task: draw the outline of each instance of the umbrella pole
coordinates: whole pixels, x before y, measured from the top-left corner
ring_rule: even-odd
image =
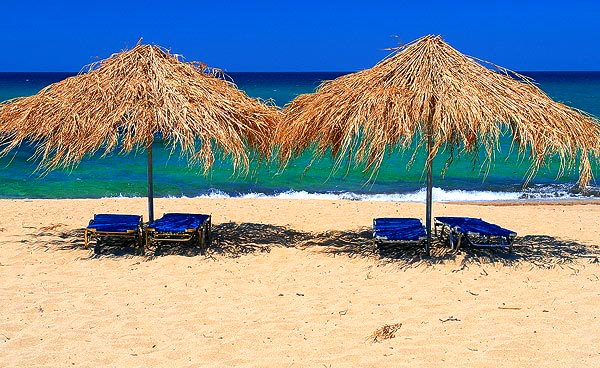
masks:
[[[152,141],[150,141],[147,148],[148,156],[147,168],[148,188],[148,210],[149,222],[154,221],[153,189],[153,184],[152,161]]]
[[[426,255],[429,256],[431,248],[432,236],[431,232],[432,230],[432,159],[431,155],[432,151],[432,138],[431,134],[427,134],[427,179],[426,202],[426,228],[427,232]]]

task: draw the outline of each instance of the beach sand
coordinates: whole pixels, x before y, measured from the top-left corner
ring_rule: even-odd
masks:
[[[413,250],[376,252],[367,236],[373,216],[422,216],[425,205],[416,203],[261,199],[157,199],[156,214],[168,211],[212,213],[215,237],[214,246],[205,257],[179,249],[158,257],[142,257],[119,252],[96,257],[81,247],[81,230],[94,212],[145,213],[145,198],[88,200],[0,200],[0,367],[110,366],[121,367],[196,366],[279,367],[393,367],[402,366],[541,367],[600,366],[600,203],[506,204],[434,204],[434,215],[479,216],[520,233],[513,255],[502,250],[478,251],[466,249],[455,255],[437,249],[435,258],[423,259]],[[389,324],[402,324],[393,338],[373,343],[371,337],[375,330]]]

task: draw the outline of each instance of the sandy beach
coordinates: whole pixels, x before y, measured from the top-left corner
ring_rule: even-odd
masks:
[[[145,367],[171,366],[184,367],[387,367],[396,366],[551,367],[600,366],[600,203],[457,204],[435,203],[434,215],[478,216],[519,232],[514,252],[464,250],[455,255],[438,248],[431,259],[423,259],[413,249],[377,251],[369,239],[369,227],[374,216],[423,216],[422,203],[260,199],[156,199],[156,214],[171,211],[211,213],[213,217],[215,243],[205,256],[180,248],[157,257],[142,257],[110,249],[99,257],[82,248],[81,229],[95,212],[145,213],[145,198],[88,200],[0,200],[0,367],[34,366],[39,367],[86,366]],[[382,326],[401,324],[393,338],[373,343],[372,334]]]

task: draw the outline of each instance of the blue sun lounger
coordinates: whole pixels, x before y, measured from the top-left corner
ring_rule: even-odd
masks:
[[[377,245],[384,243],[407,244],[417,244],[426,241],[427,237],[426,229],[420,220],[415,218],[377,218],[373,220],[373,235]]]
[[[135,245],[141,252],[143,248],[142,239],[142,216],[134,215],[108,214],[95,214],[93,219],[89,223],[84,232],[84,242],[85,248],[88,248],[91,239],[95,238],[96,242],[94,249],[95,254],[99,252],[99,244],[98,239],[103,238],[116,237],[131,238],[135,241]]]
[[[479,218],[461,217],[436,217],[434,226],[436,237],[438,233],[438,227],[442,237],[447,237],[449,243],[452,249],[458,249],[463,240],[470,245],[478,247],[507,247],[511,249],[513,241],[517,234],[515,232],[487,222]]]
[[[148,223],[146,230],[146,247],[150,248],[155,241],[183,242],[196,241],[202,252],[210,242],[211,220],[211,216],[203,214],[173,213],[166,213],[160,218],[152,222]]]

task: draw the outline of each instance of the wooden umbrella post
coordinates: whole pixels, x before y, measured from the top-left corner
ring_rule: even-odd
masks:
[[[148,188],[148,212],[149,220],[151,223],[154,219],[153,190],[153,178],[152,165],[153,167],[152,160],[152,140],[150,140],[147,150],[148,154],[147,170]]]
[[[426,228],[427,232],[426,255],[429,256],[430,254],[432,239],[432,233],[431,235],[432,227],[432,164],[433,158],[431,157],[432,151],[432,137],[430,132],[428,132],[427,137],[427,178],[426,201]]]

